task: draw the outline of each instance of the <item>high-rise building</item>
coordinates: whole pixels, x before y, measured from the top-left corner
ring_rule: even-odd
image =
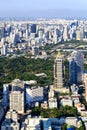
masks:
[[[5,37],[5,28],[4,27],[0,27],[0,39],[4,37]]]
[[[9,84],[4,84],[3,87],[3,98],[4,106],[6,106],[6,108],[9,104]]]
[[[28,29],[26,29],[26,39],[28,39],[29,33]]]
[[[83,62],[83,54],[82,56],[81,52],[77,51],[73,51],[75,52],[72,52],[71,57],[69,61],[70,77],[70,84],[77,84],[82,83],[83,79],[83,69],[84,71]]]
[[[40,39],[43,38],[44,31],[45,30],[41,29],[39,30],[38,31],[38,36]]]
[[[29,104],[32,102],[36,102],[43,101],[44,97],[43,92],[43,87],[35,87],[29,88],[30,87],[26,88],[26,103]]]
[[[67,41],[68,39],[68,28],[66,24],[64,27],[63,37],[64,41]]]
[[[81,32],[79,28],[77,31],[76,29],[76,40],[80,41],[81,39]]]
[[[84,79],[85,91],[85,99],[87,103],[87,73],[84,74]]]
[[[36,33],[36,24],[32,24],[31,27],[31,33]]]
[[[1,51],[1,55],[7,55],[8,51],[8,45],[6,43],[2,46]]]
[[[18,91],[11,91],[10,96],[10,109],[16,110],[18,113],[24,113],[24,111],[25,105],[24,107],[25,103],[24,96],[24,92]]]
[[[57,88],[62,88],[64,84],[64,67],[63,58],[60,52],[59,51],[55,60],[54,69],[54,87]]]
[[[37,56],[39,53],[39,48],[36,46],[32,46],[32,55]]]

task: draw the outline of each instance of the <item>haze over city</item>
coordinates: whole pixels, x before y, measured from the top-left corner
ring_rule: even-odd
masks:
[[[87,7],[87,2],[86,0],[82,1],[84,0],[36,0],[38,1],[34,0],[30,1],[29,0],[23,1],[25,0],[14,0],[16,1],[8,0],[9,1],[5,0],[1,0],[0,3],[0,17],[26,17],[35,18],[39,17],[46,18],[68,18],[66,19],[71,18],[76,18],[80,19],[85,18],[86,20],[87,16],[87,12],[86,5]]]

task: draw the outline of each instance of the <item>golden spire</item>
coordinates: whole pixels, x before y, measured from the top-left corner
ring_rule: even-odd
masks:
[[[58,50],[57,58],[60,57],[58,58],[62,58],[61,52],[59,51]]]

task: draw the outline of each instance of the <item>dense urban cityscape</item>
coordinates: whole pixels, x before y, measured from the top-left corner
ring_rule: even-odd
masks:
[[[87,20],[81,20],[51,19],[42,19],[40,18],[35,20],[23,20],[25,21],[10,20],[0,21],[0,82],[0,124],[1,130],[87,130]]]
[[[16,55],[14,54],[18,51],[23,52],[29,51],[30,47],[32,48],[32,54],[33,56],[35,51],[38,55],[38,48],[47,44],[51,44],[64,43],[65,41],[69,41],[68,42],[72,40],[73,41],[82,41],[86,42],[87,40],[87,21],[85,20],[72,20],[54,19],[48,19],[50,20],[42,19],[37,19],[39,20],[31,21],[10,21],[4,22],[4,21],[0,23],[0,38],[1,42],[0,43],[1,51],[1,55],[8,55],[6,56],[12,55]],[[46,54],[43,51],[42,56]]]

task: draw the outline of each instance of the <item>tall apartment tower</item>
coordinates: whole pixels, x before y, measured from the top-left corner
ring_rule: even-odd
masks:
[[[85,99],[87,103],[87,73],[85,73],[84,76],[84,80],[85,92]]]
[[[82,56],[81,52],[77,51],[75,51],[71,53],[71,57],[69,63],[70,77],[70,84],[77,84],[82,83],[83,79],[83,69],[84,71],[83,62],[84,64],[83,59],[83,54]]]
[[[76,40],[80,41],[81,39],[81,32],[79,28],[76,32]]]
[[[7,55],[8,51],[8,46],[6,42],[5,45],[4,43],[1,49],[1,55]]]
[[[58,89],[58,88],[62,88],[64,84],[64,67],[63,58],[60,52],[59,51],[55,60],[54,67],[54,87]]]
[[[10,96],[10,110],[13,109],[11,110],[16,110],[17,112],[21,114],[24,113],[24,104],[25,106],[24,99],[24,92],[18,91],[11,91]]]
[[[64,41],[67,41],[68,39],[68,28],[66,24],[64,27],[63,37]]]

